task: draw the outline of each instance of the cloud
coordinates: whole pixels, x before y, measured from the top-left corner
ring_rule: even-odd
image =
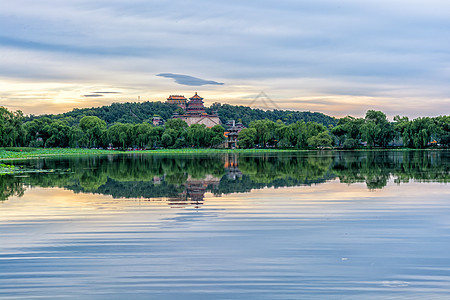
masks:
[[[157,76],[174,79],[176,83],[183,85],[192,86],[215,85],[222,85],[225,83],[222,83],[214,81],[206,80],[187,75],[176,74],[170,73],[162,73],[157,75],[155,76]]]
[[[82,96],[83,97],[94,97],[92,98],[99,97],[103,97],[103,95],[99,94],[87,94]]]
[[[13,101],[17,108],[20,93],[27,91],[23,104],[42,92],[41,85],[53,85],[48,101],[61,101],[60,85],[71,85],[64,92],[65,100],[78,99],[85,94],[99,94],[98,101],[110,101],[107,96],[115,97],[114,101],[136,99],[140,96],[151,101],[163,99],[175,87],[171,80],[156,80],[155,75],[172,79],[182,87],[202,86],[204,98],[237,103],[254,98],[262,89],[275,101],[320,97],[337,99],[335,105],[322,104],[319,110],[332,114],[339,105],[349,107],[343,99],[360,99],[361,110],[368,109],[378,99],[386,113],[396,111],[401,104],[411,115],[438,114],[449,111],[450,75],[450,2],[445,0],[430,0],[426,2],[417,0],[379,1],[335,0],[227,1],[142,1],[108,0],[89,1],[67,0],[57,4],[50,0],[34,1],[12,0],[0,10],[0,83],[14,80],[19,84],[36,83],[31,89],[7,89],[12,96],[0,99],[5,106]],[[411,99],[417,99],[416,103],[435,103],[425,111],[421,106],[411,106]],[[108,91],[121,90],[121,99],[112,93],[98,93],[89,91]],[[219,82],[181,74],[200,74],[204,78],[217,78]],[[364,103],[365,97],[373,97],[374,102]],[[299,110],[312,109],[305,103]],[[280,102],[280,108],[292,108],[286,104]],[[177,72],[159,74],[163,69]]]
[[[121,92],[109,91],[98,91],[94,92],[90,92],[93,94],[121,94]]]

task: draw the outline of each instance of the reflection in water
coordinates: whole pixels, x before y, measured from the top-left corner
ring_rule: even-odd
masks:
[[[450,178],[449,151],[361,151],[357,152],[341,151],[326,151],[324,152],[299,152],[248,154],[177,155],[173,156],[135,154],[68,158],[60,159],[50,158],[20,162],[21,167],[27,170],[46,170],[47,172],[27,172],[25,176],[4,175],[0,177],[0,199],[5,200],[14,195],[19,196],[23,195],[25,186],[60,187],[79,193],[91,193],[111,195],[115,198],[158,198],[165,197],[170,205],[175,207],[192,206],[198,207],[202,205],[205,192],[211,192],[217,196],[232,193],[240,193],[268,187],[285,187],[318,184],[338,178],[341,183],[365,183],[369,189],[382,189],[393,176],[395,183],[405,183],[412,180],[422,182],[448,182]]]
[[[14,176],[2,175],[4,176],[0,176],[0,201],[8,199],[11,196],[23,196],[25,189],[23,185],[22,180],[18,177]]]

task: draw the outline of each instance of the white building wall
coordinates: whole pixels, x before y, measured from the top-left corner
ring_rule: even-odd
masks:
[[[188,126],[190,126],[194,124],[203,124],[207,127],[212,127],[216,125],[221,124],[219,117],[201,116],[197,117],[182,117],[180,118],[188,124]]]

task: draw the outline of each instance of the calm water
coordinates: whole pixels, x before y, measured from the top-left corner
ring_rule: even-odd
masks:
[[[240,154],[171,156],[136,154],[98,157],[54,158],[14,162],[25,170],[22,174],[0,176],[0,299],[7,299],[334,299],[367,299],[374,298],[437,299],[450,298],[450,151],[412,151],[408,152],[328,152],[245,155]]]

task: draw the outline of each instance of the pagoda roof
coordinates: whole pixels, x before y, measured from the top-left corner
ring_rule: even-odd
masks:
[[[203,98],[198,95],[196,91],[194,96],[189,99],[191,100],[196,99],[203,100]]]
[[[167,97],[167,100],[187,100],[184,96],[180,95],[170,95],[168,99]]]

